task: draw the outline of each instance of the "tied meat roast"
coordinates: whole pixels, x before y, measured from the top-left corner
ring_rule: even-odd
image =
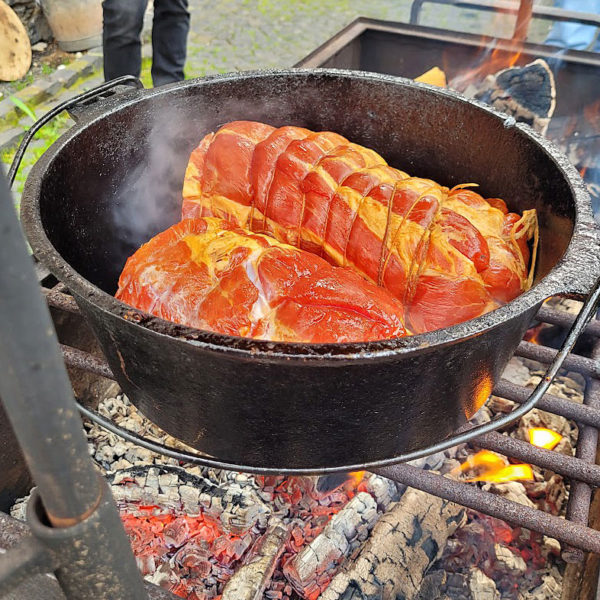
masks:
[[[333,132],[315,132],[292,126],[276,128],[257,122],[236,120],[205,136],[190,158],[183,187],[183,221],[153,239],[130,258],[120,278],[118,298],[148,312],[179,323],[223,333],[281,341],[325,342],[366,341],[434,330],[474,318],[515,298],[530,287],[538,239],[536,212],[510,213],[502,199],[483,199],[468,183],[451,189],[390,167],[380,155]],[[528,242],[534,238],[532,258]]]

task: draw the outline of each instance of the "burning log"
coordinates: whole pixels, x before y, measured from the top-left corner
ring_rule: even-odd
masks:
[[[256,551],[248,561],[230,578],[223,591],[222,600],[259,600],[263,597],[263,593],[269,582],[278,560],[285,548],[286,543],[290,535],[289,528],[285,526],[281,520],[273,519],[268,529],[257,545]]]
[[[376,501],[368,493],[360,492],[338,513],[332,518],[322,532],[306,547],[284,566],[284,573],[287,579],[303,598],[315,599],[325,589],[342,560],[351,553],[362,542],[366,539],[378,517]]]
[[[488,75],[476,90],[471,89],[464,92],[493,106],[504,113],[514,117],[517,121],[527,123],[543,135],[546,131],[555,108],[556,100],[556,89],[553,75],[547,63],[540,58],[523,67],[511,67],[500,71],[493,75]]]
[[[401,598],[412,600],[417,596],[424,576],[430,566],[439,556],[447,540],[464,521],[465,510],[455,504],[413,489],[408,489],[397,504],[381,517],[368,540],[355,561],[345,567],[334,577],[329,586],[321,596],[319,600],[356,600],[364,598]]]
[[[392,503],[398,501],[401,495],[397,484],[391,480],[375,474],[371,474],[366,480],[366,491],[370,493],[375,499],[377,503],[378,510],[382,512],[386,511]]]

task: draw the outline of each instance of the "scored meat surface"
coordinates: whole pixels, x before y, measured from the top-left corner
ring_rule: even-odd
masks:
[[[206,136],[190,157],[183,189],[183,218],[216,217],[321,256],[333,265],[349,267],[371,282],[388,290],[404,307],[407,325],[415,334],[470,320],[511,300],[531,286],[528,242],[536,231],[535,211],[525,211],[523,216],[509,212],[501,199],[484,199],[467,185],[449,189],[427,179],[413,177],[387,165],[383,157],[332,132],[314,132],[298,127],[276,128],[257,122],[235,121]]]
[[[153,238],[128,259],[120,278],[117,298],[140,309],[173,322],[226,334],[278,341],[311,342],[341,342],[377,340],[405,336],[403,305],[386,290],[367,281],[351,269],[335,267],[316,255],[279,242],[273,238],[246,231],[229,222],[214,218],[184,219]]]

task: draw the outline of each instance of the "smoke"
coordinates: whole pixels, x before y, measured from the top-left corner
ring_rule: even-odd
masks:
[[[262,84],[249,82],[232,90],[238,96],[215,101],[198,93],[193,94],[176,91],[152,99],[148,108],[142,103],[136,107],[122,133],[121,147],[124,157],[117,161],[126,170],[123,177],[115,183],[115,200],[112,204],[112,223],[122,247],[119,252],[123,263],[140,245],[181,219],[182,190],[185,172],[190,154],[206,134],[233,120],[256,120],[276,126],[291,124],[303,125],[296,99],[254,89]],[[240,98],[246,86],[249,91],[248,98]]]
[[[190,136],[189,130],[190,126],[184,112],[174,107],[161,107],[154,115],[149,134],[145,140],[134,135],[129,145],[137,144],[129,157],[129,167],[122,181],[117,182],[116,199],[112,206],[112,214],[113,224],[117,230],[118,237],[131,252],[155,235],[180,219],[182,184],[189,154]]]

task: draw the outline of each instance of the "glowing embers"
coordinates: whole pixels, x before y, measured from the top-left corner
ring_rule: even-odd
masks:
[[[553,450],[559,443],[563,437],[562,435],[552,430],[541,427],[537,427],[529,429],[529,440],[532,445],[550,450]]]
[[[328,585],[343,560],[359,548],[380,516],[399,497],[396,485],[376,475],[359,472],[328,475],[323,477],[254,477],[235,473],[200,470],[193,474],[176,467],[148,466],[119,470],[112,481],[112,489],[140,569],[146,579],[188,600],[238,600],[251,592],[269,598],[315,600]],[[335,556],[329,554],[314,562],[308,572],[306,558],[333,541],[341,542],[334,548]]]
[[[465,459],[463,463],[452,471],[452,475],[467,475],[466,482],[474,482],[503,483],[511,481],[535,481],[534,473],[530,464],[511,464],[506,458],[487,450],[483,450]],[[549,429],[538,427],[528,429],[529,440],[532,445],[550,450],[554,449],[562,439],[562,435]]]

